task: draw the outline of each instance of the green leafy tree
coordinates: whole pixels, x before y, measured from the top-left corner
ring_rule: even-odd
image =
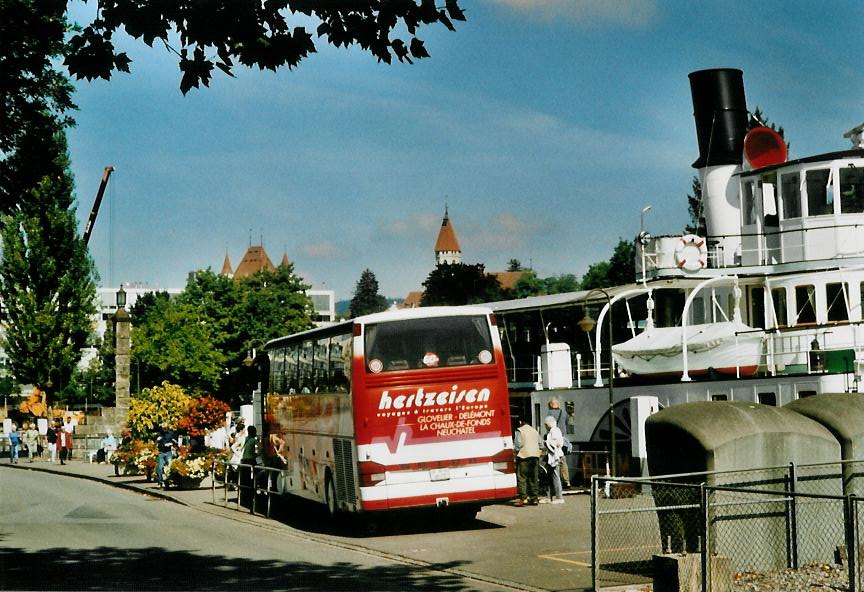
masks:
[[[309,329],[315,326],[312,320],[314,308],[306,292],[310,287],[301,277],[295,274],[293,264],[281,265],[274,271],[263,270],[240,280],[238,287],[240,291],[240,299],[233,319],[240,328],[241,353],[245,356],[245,351],[255,347],[259,347],[271,339]]]
[[[207,320],[201,317],[195,308],[187,304],[168,301],[159,301],[147,316],[147,322],[132,327],[132,339],[135,360],[148,369],[147,378],[153,381],[154,371],[165,380],[180,385],[194,393],[208,393],[216,390],[228,358],[227,354],[214,347],[213,331]]]
[[[590,266],[580,282],[581,290],[590,290],[596,288],[604,288],[631,283],[635,281],[635,243],[619,239],[612,256],[609,260],[595,263]]]
[[[636,273],[635,268],[635,256],[636,250],[634,241],[629,241],[619,238],[619,242],[616,246],[612,256],[609,261],[609,269],[607,281],[609,286],[623,285],[635,282]]]
[[[456,0],[445,0],[445,9],[440,9],[430,0],[389,2],[374,0],[335,2],[328,0],[288,0],[281,2],[235,2],[231,3],[183,1],[161,2],[134,0],[102,0],[97,18],[70,39],[65,62],[71,72],[80,79],[109,78],[114,70],[128,72],[131,61],[126,54],[115,50],[114,39],[120,29],[151,46],[157,40],[178,56],[182,77],[180,87],[183,93],[200,84],[208,85],[215,66],[230,76],[236,62],[248,67],[275,70],[281,67],[293,68],[316,49],[313,33],[305,29],[310,17],[319,22],[315,34],[336,47],[359,46],[382,62],[391,63],[393,57],[409,63],[429,56],[423,41],[416,36],[419,26],[440,23],[454,31],[453,20],[465,20]],[[174,38],[179,39],[179,49],[169,45]]]
[[[524,271],[521,261],[518,259],[513,258],[508,261],[507,267],[507,271],[510,272]]]
[[[382,311],[387,308],[387,299],[379,293],[379,285],[375,275],[371,270],[367,268],[362,273],[360,278],[355,286],[354,295],[351,300],[350,309],[351,318],[359,316]]]
[[[690,222],[685,227],[685,233],[692,234],[703,237],[707,237],[707,225],[704,212],[704,204],[702,194],[702,187],[699,177],[693,176],[691,183],[691,193],[687,195],[688,205],[688,210],[690,218]]]
[[[532,269],[523,273],[514,285],[507,296],[512,299],[516,299],[529,297],[547,293],[546,288],[545,281],[539,278]],[[517,270],[508,270],[509,271],[519,271]]]
[[[484,264],[444,263],[438,265],[429,275],[423,285],[425,289],[421,302],[421,306],[474,304],[499,300],[502,296],[502,290],[500,284],[495,276],[486,273]]]
[[[581,279],[581,289],[586,290],[590,290],[594,288],[602,288],[610,286],[609,281],[610,265],[608,261],[602,261],[590,265],[588,269]]]
[[[96,270],[77,229],[76,212],[73,203],[73,183],[69,165],[65,135],[60,124],[47,113],[35,120],[19,141],[15,151],[0,163],[0,179],[4,192],[17,197],[18,206],[0,218],[0,235],[2,239],[2,254],[0,258],[0,297],[7,314],[6,336],[3,345],[10,360],[12,372],[19,382],[35,384],[43,388],[50,382],[53,386],[48,393],[55,398],[63,395],[57,390],[69,385],[72,373],[91,334],[91,317],[96,311],[95,296]]]
[[[570,292],[574,292],[580,289],[580,284],[578,278],[572,274],[563,274],[544,278],[543,282],[544,286],[544,292],[547,294],[553,294]]]

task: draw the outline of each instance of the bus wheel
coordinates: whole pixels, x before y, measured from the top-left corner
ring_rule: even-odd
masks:
[[[338,511],[334,481],[328,472],[325,478],[325,497],[328,514],[331,518],[335,517]]]

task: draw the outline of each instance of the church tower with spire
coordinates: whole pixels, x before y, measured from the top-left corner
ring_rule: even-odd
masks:
[[[445,263],[452,264],[458,264],[462,262],[462,252],[452,225],[450,222],[448,209],[445,204],[445,213],[435,246],[435,253],[436,265],[440,265]]]

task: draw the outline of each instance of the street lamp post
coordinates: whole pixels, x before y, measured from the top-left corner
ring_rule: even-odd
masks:
[[[610,468],[612,476],[616,476],[616,444],[614,398],[614,362],[612,356],[613,337],[612,332],[612,300],[608,292],[601,288],[594,288],[584,297],[583,302],[587,303],[591,295],[596,292],[602,293],[607,301],[608,313],[608,343],[610,360],[608,378],[608,396],[610,437],[611,457]],[[584,316],[578,323],[581,330],[588,333],[596,326],[596,321],[590,317],[586,303],[584,307]],[[595,383],[595,386],[601,386],[603,381],[599,381],[600,373],[600,367],[599,344],[594,344],[597,351],[597,358],[595,362],[595,371],[599,384]],[[598,326],[598,334],[601,332]]]
[[[119,426],[124,424],[128,415],[130,400],[130,368],[131,346],[130,336],[131,326],[131,319],[125,308],[126,304],[126,293],[122,286],[116,293],[116,300],[117,310],[114,318],[115,326],[115,422]]]

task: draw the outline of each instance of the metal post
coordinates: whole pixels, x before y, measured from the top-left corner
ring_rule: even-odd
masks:
[[[700,486],[700,508],[702,516],[700,527],[702,534],[701,540],[705,543],[701,546],[700,552],[701,570],[701,583],[703,592],[708,592],[711,578],[709,571],[710,544],[709,533],[709,519],[708,490],[704,482]],[[686,551],[686,545],[684,550]]]
[[[591,564],[592,590],[597,590],[597,580],[599,540],[598,505],[598,475],[592,475],[591,480]]]
[[[787,503],[788,513],[788,551],[787,559],[788,567],[796,569],[799,567],[798,560],[798,543],[797,520],[797,498],[796,494],[797,475],[795,463],[790,461],[789,466],[788,484],[789,500]]]
[[[859,583],[857,572],[859,568],[857,564],[858,556],[858,547],[856,538],[857,498],[854,494],[849,494],[844,500],[843,508],[846,546],[848,558],[848,572],[849,592],[861,592],[858,585]]]

